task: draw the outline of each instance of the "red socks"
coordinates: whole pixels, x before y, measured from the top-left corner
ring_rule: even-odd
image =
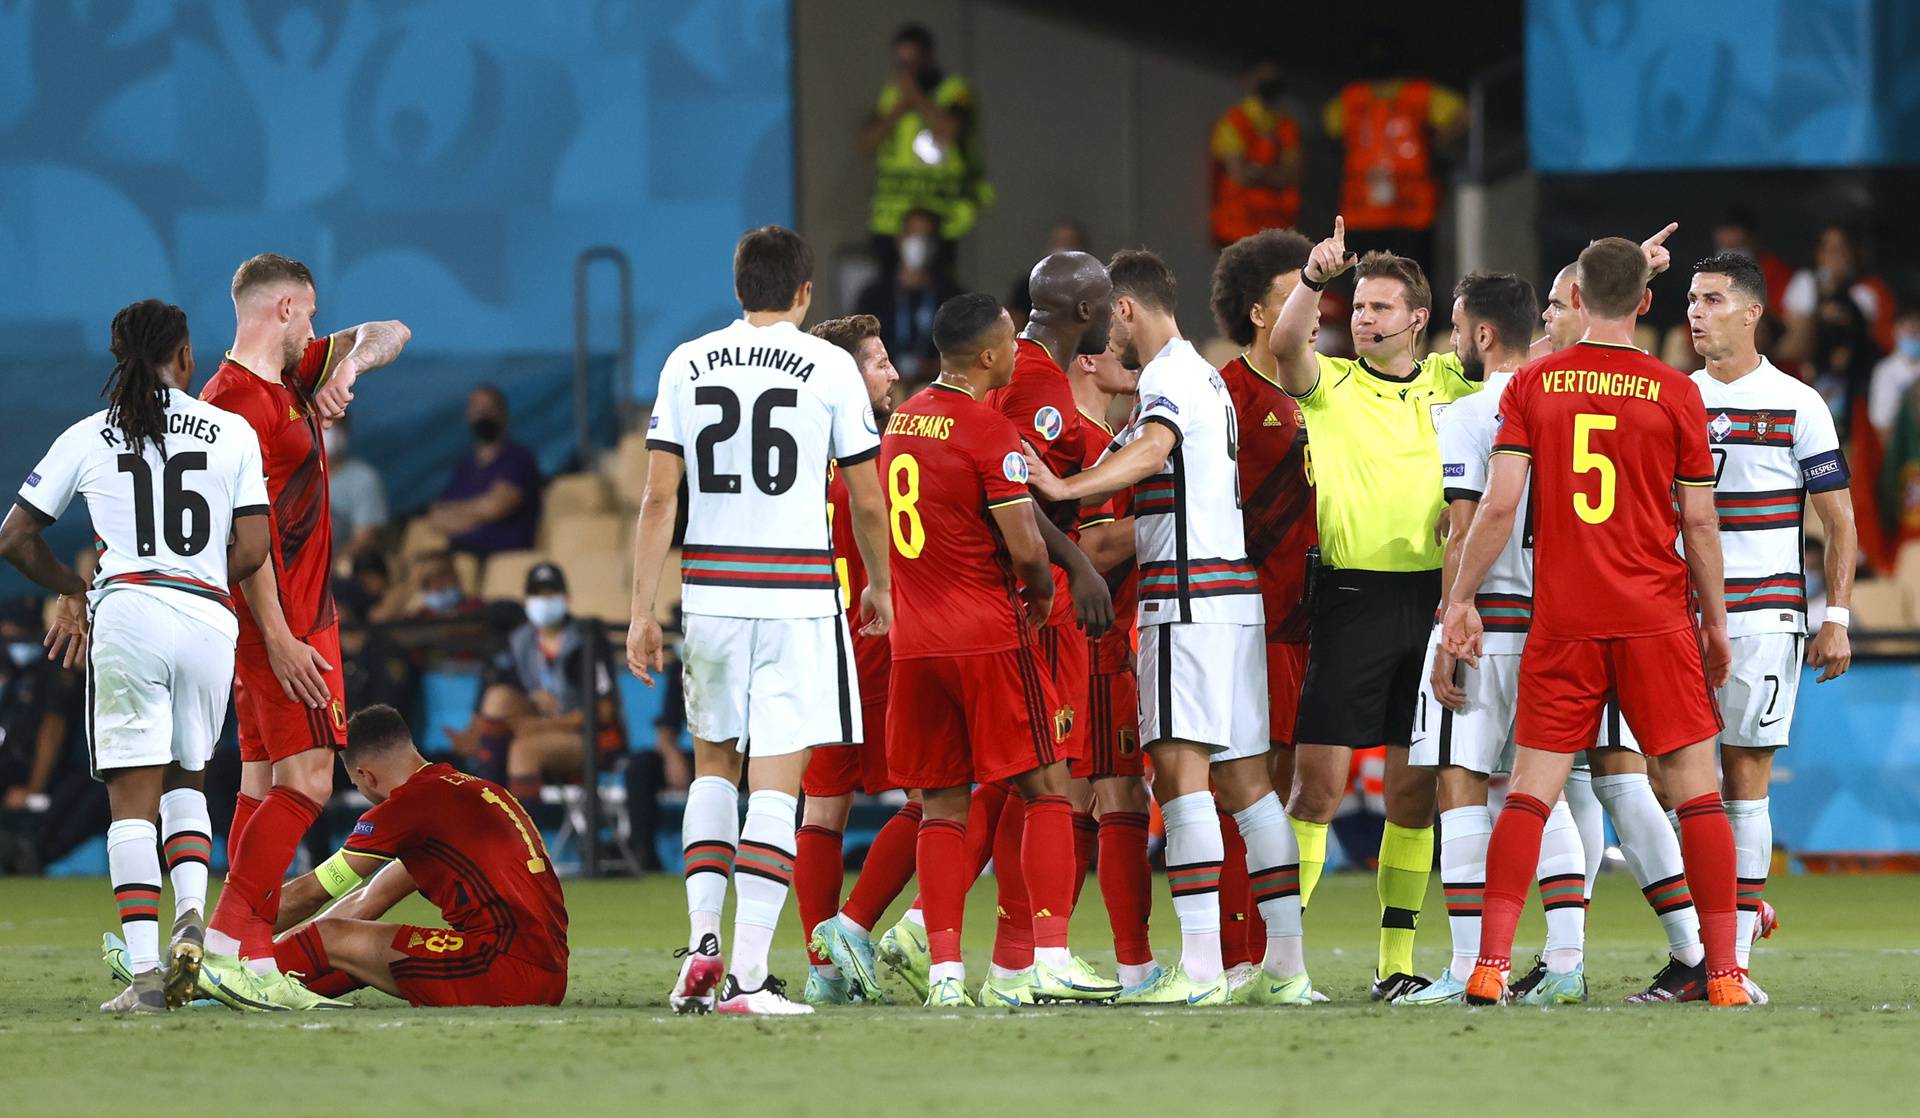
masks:
[[[233,862],[209,926],[239,941],[244,958],[263,958],[273,954],[272,929],[278,911],[279,889],[302,837],[322,813],[322,806],[296,790],[276,785],[247,822],[238,859]]]
[[[1249,912],[1253,909],[1247,862],[1247,848],[1231,813],[1218,811],[1223,844],[1223,856],[1218,895],[1222,965],[1229,968],[1252,961],[1256,957],[1249,948]],[[1260,957],[1264,957],[1264,935],[1260,942]]]
[[[1511,970],[1511,952],[1517,921],[1536,870],[1543,831],[1552,806],[1525,793],[1510,793],[1492,834],[1488,849],[1480,951],[1476,963],[1504,970]]]
[[[1074,815],[1070,802],[1063,796],[1039,796],[1027,802],[1021,854],[1030,903],[1033,946],[1041,948],[1066,948],[1075,890],[1076,846]]]
[[[311,924],[274,945],[272,953],[278,969],[284,974],[299,974],[302,985],[322,997],[336,998],[362,987],[363,983],[344,972],[333,969],[317,926]]]
[[[970,883],[981,875],[993,854],[1001,818],[1010,797],[1009,790],[1002,784],[977,785],[972,794],[966,830],[968,843],[967,852],[971,868]],[[1020,803],[1016,797],[1013,802]]]
[[[922,804],[910,801],[904,805],[881,828],[869,849],[860,873],[851,892],[841,910],[849,919],[868,929],[874,929],[888,907],[901,892],[914,874],[917,836],[923,814]]]
[[[1706,793],[1683,803],[1675,810],[1680,822],[1680,836],[1687,883],[1699,915],[1701,940],[1705,951],[1709,978],[1736,975],[1739,971],[1735,950],[1736,918],[1736,861],[1734,837],[1718,793]]]
[[[1110,917],[1117,961],[1124,965],[1143,965],[1152,959],[1148,928],[1152,901],[1151,872],[1147,857],[1148,813],[1110,812],[1100,817],[1098,872],[1101,891]]]
[[[802,825],[796,831],[796,849],[792,887],[800,917],[800,931],[811,965],[828,966],[831,960],[814,952],[809,944],[814,926],[834,916],[838,909],[844,877],[843,838],[842,832],[816,825]]]
[[[992,851],[997,890],[997,925],[992,957],[993,964],[1007,970],[1022,970],[1033,964],[1034,936],[1030,887],[1025,875],[1028,863],[1024,861],[1023,849],[1029,805],[1016,796],[1008,798],[1001,813]]]
[[[262,801],[243,793],[237,795],[235,809],[228,833],[226,845],[226,854],[228,866],[234,865],[237,860],[242,835],[247,825],[260,806]]]
[[[1074,882],[1072,895],[1074,907],[1077,908],[1081,893],[1090,870],[1094,864],[1098,846],[1098,824],[1091,812],[1074,812],[1072,819],[1074,834]]]
[[[953,820],[923,820],[918,830],[916,859],[921,889],[921,905],[927,928],[931,963],[961,963],[961,935],[967,889],[970,884],[966,827]]]

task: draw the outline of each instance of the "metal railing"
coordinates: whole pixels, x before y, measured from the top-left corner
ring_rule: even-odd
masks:
[[[618,344],[613,370],[614,381],[612,397],[623,432],[634,411],[634,318],[631,262],[625,253],[617,247],[603,245],[586,248],[576,259],[574,270],[574,417],[579,468],[593,468],[590,377],[590,317],[589,278],[593,263],[609,262],[615,267],[618,289]]]

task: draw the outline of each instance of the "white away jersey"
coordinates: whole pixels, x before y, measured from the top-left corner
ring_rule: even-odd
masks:
[[[1488,485],[1492,451],[1501,422],[1498,411],[1502,393],[1514,375],[1513,371],[1488,373],[1483,390],[1457,400],[1441,411],[1436,421],[1445,500],[1480,500]],[[1475,598],[1484,626],[1483,651],[1490,654],[1518,654],[1523,650],[1533,608],[1532,504],[1529,484],[1510,535]]]
[[[228,548],[233,520],[240,516],[269,514],[269,502],[258,438],[245,419],[198,400],[187,391],[168,391],[165,452],[146,440],[137,455],[129,451],[123,434],[104,409],[67,429],[23,482],[15,503],[48,525],[64,514],[75,495],[83,497],[102,552],[91,598],[121,590],[145,591],[231,635],[237,635],[237,621],[228,591]]]
[[[1256,571],[1246,555],[1238,481],[1238,423],[1232,400],[1220,375],[1186,340],[1175,338],[1145,366],[1140,377],[1134,414],[1113,444],[1114,450],[1139,438],[1150,424],[1163,424],[1175,434],[1176,445],[1159,471],[1136,485],[1133,497],[1139,577],[1138,623],[1142,626],[1186,621],[1261,625],[1265,620]]]
[[[1806,493],[1846,488],[1849,476],[1828,405],[1814,388],[1779,370],[1763,357],[1757,368],[1727,385],[1703,370],[1692,374],[1705,403],[1710,448],[1716,464],[1715,501],[1719,513],[1730,636],[1806,631],[1803,524]]]
[[[784,322],[757,328],[743,319],[678,347],[664,364],[646,445],[685,458],[690,506],[682,559],[683,607],[687,613],[744,618],[825,617],[839,612],[840,603],[825,502],[829,461],[851,466],[877,456],[881,440],[866,389],[853,358],[843,349]]]

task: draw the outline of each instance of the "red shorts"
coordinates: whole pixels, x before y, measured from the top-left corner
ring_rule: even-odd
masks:
[[[1029,649],[1016,649],[968,656],[895,660],[892,669],[887,733],[889,770],[896,785],[914,789],[945,788],[1004,780],[1066,758],[1064,748],[1072,713],[1054,694],[1052,684]]]
[[[1275,745],[1290,746],[1296,743],[1295,728],[1308,661],[1309,643],[1277,642],[1269,641],[1266,646],[1267,674],[1270,720],[1269,741]]]
[[[567,983],[566,970],[553,971],[498,951],[492,932],[469,933],[445,928],[398,925],[391,946],[406,957],[389,965],[402,996],[413,1006],[478,1006],[557,1005],[564,999]]]
[[[1145,774],[1145,755],[1139,745],[1137,679],[1130,670],[1111,673],[1094,673],[1089,678],[1087,711],[1082,716],[1086,724],[1089,746],[1087,758],[1074,758],[1070,765],[1071,775],[1077,778],[1137,777]]]
[[[1053,695],[1064,697],[1088,696],[1091,664],[1091,648],[1085,634],[1072,621],[1048,626],[1040,632],[1036,652],[1043,671],[1051,680]],[[1085,705],[1068,699],[1066,735],[1061,744],[1061,756],[1072,762],[1084,762],[1090,755],[1089,710],[1076,709]]]
[[[347,717],[345,708],[344,677],[337,624],[331,626],[306,640],[331,667],[325,674],[331,699],[327,707],[315,709],[288,699],[272,668],[264,647],[242,644],[236,650],[234,693],[241,758],[245,761],[279,761],[320,747],[337,751],[345,746]]]
[[[1522,655],[1515,740],[1517,745],[1558,753],[1577,753],[1592,746],[1607,699],[1612,695],[1645,754],[1655,756],[1717,736],[1723,723],[1706,679],[1698,634],[1691,627],[1660,635],[1630,638],[1557,640],[1530,635]]]
[[[803,777],[803,792],[810,797],[834,797],[859,792],[870,795],[899,788],[889,774],[886,750],[887,700],[882,697],[875,701],[864,703],[862,709],[864,742],[859,744],[815,747],[810,755]]]

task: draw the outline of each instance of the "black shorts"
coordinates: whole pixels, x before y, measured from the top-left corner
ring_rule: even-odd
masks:
[[[1366,747],[1384,744],[1407,746],[1410,739],[1427,641],[1432,629],[1440,588],[1440,572],[1382,572],[1330,569],[1322,571],[1313,602],[1311,643],[1296,729],[1298,743]]]

